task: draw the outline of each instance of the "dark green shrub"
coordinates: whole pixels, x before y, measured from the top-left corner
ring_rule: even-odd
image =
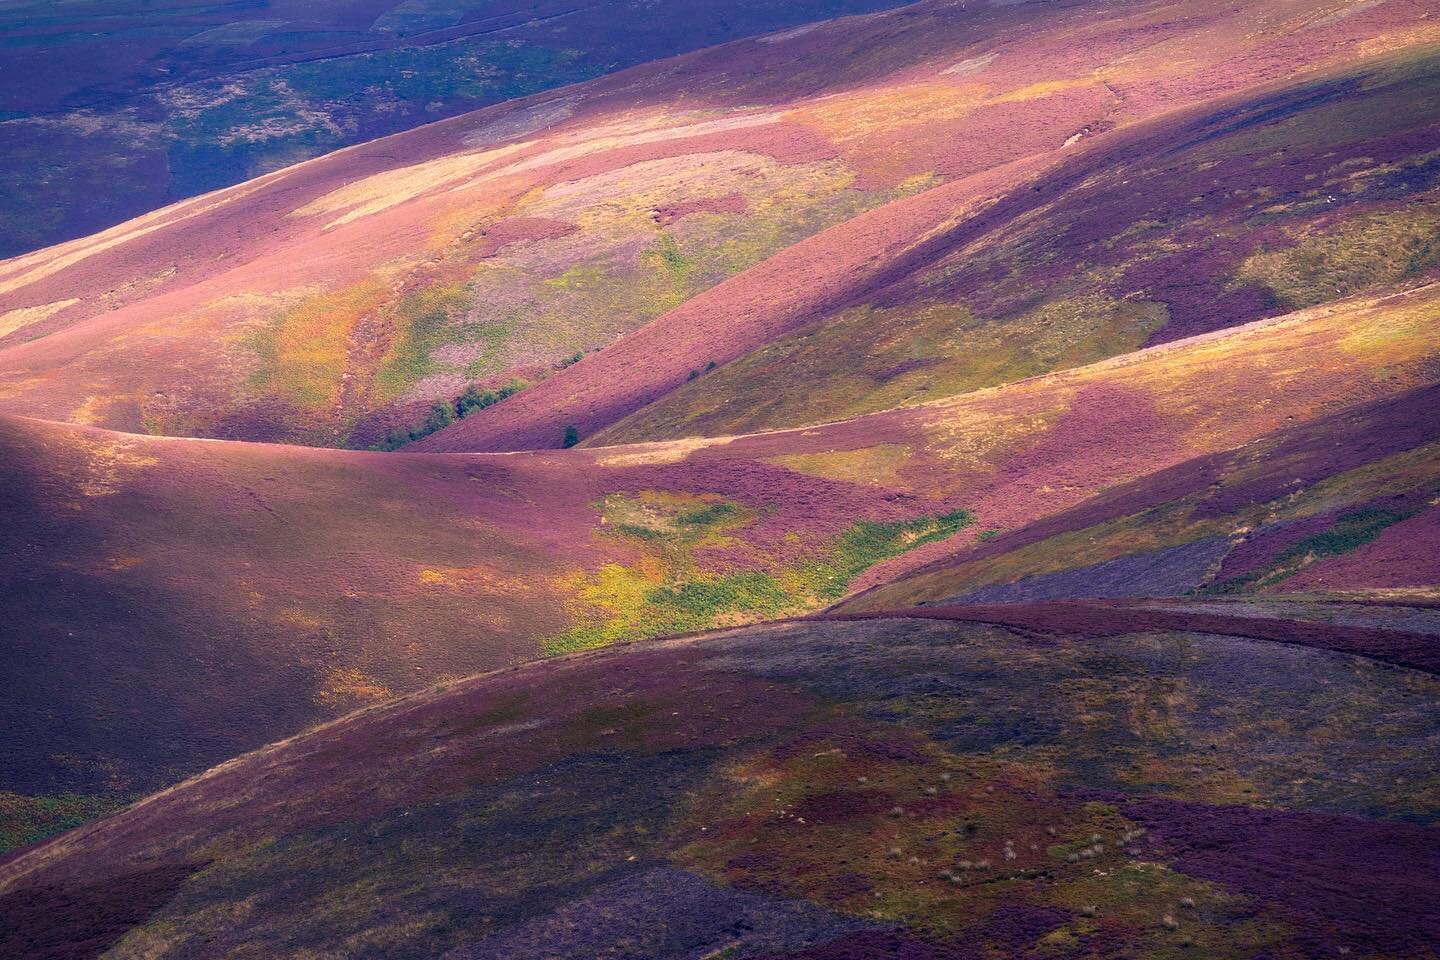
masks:
[[[474,410],[484,408],[496,402],[496,394],[492,391],[482,390],[471,384],[455,402],[455,414],[462,418]]]
[[[580,441],[580,436],[577,428],[574,424],[565,426],[562,442],[562,447],[567,449],[576,446]]]
[[[1341,513],[1329,530],[1303,538],[1284,550],[1275,560],[1281,563],[1310,556],[1319,558],[1346,553],[1372,541],[1386,528],[1408,517],[1408,513],[1380,507],[1364,507]]]
[[[442,401],[435,401],[427,418],[420,428],[420,436],[426,436],[452,424],[456,419],[453,406],[449,403]]]
[[[454,402],[435,401],[425,421],[419,425],[408,429],[391,430],[383,442],[376,445],[375,449],[390,451],[427,436],[478,410],[482,410],[518,393],[528,385],[522,381],[514,380],[497,390],[483,390],[474,385],[469,386]]]

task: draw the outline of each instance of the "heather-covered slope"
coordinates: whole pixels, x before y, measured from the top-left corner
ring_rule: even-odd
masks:
[[[1437,269],[1436,158],[1440,139],[1440,55],[1432,46],[1366,61],[1110,131],[1145,113],[1164,83],[1116,80],[1115,114],[1054,151],[889,204],[810,238],[678,308],[561,377],[422,443],[431,450],[499,450],[555,445],[571,422],[587,441],[599,444],[770,429],[838,419],[1006,382],[1368,291],[1424,283]]]
[[[1440,926],[1435,873],[1440,870],[1439,799],[1427,759],[1440,749],[1435,676],[1313,647],[1251,638],[1303,627],[1262,610],[1217,629],[1216,618],[1071,634],[919,619],[780,624],[629,646],[472,678],[368,710],[224,765],[197,779],[0,863],[0,953],[38,957],[370,957],[463,960],[620,957],[965,960],[982,957],[1435,958]],[[1378,611],[1433,636],[1440,629],[1433,611]]]
[[[1192,460],[1110,489],[1075,508],[966,547],[915,572],[845,601],[844,610],[897,609],[920,603],[957,602],[985,603],[1087,598],[1157,597],[1193,593],[1222,596],[1240,593],[1307,592],[1440,598],[1436,543],[1440,520],[1440,390],[1432,385],[1273,434],[1235,450]]]
[[[1102,489],[1315,420],[1316,445],[1385,436],[1388,444],[1355,443],[1351,463],[1322,458],[1309,492],[1282,487],[1291,519],[1428,489],[1431,433],[1414,423],[1437,377],[1434,287],[1376,302],[1358,300],[954,399],[814,428],[719,439],[503,455],[386,454],[133,436],[11,418],[0,420],[0,466],[13,503],[0,518],[0,581],[7,590],[0,700],[7,737],[0,772],[8,842],[45,832],[57,805],[147,790],[325,717],[447,677],[583,647],[804,613],[943,557],[976,533],[1017,529],[1078,506]],[[1304,478],[1283,445],[1252,448],[1257,466]],[[1399,398],[1356,415],[1354,430],[1322,418],[1385,397]],[[1372,572],[1339,569],[1325,588],[1370,585]],[[1334,474],[1347,485],[1327,501],[1320,481]],[[1238,529],[1227,514],[1195,536]]]
[[[546,380],[434,439],[435,449],[558,446],[572,421],[585,437],[667,390],[823,315],[882,277],[1019,182],[1149,116],[1424,42],[1436,30],[1419,7],[1397,0],[1359,8],[1327,0],[1187,3],[1182,17],[1163,3],[1087,3],[966,5],[931,3],[726,45],[426,127],[295,166],[83,239],[0,264],[0,396],[9,411],[143,432],[367,446],[423,425],[432,401],[453,402],[466,387]],[[1156,312],[1143,304],[1102,322],[1124,328],[1062,362],[1080,362],[1133,346]],[[1419,123],[1397,115],[1398,131]]]
[[[1369,291],[1426,283],[1440,268],[1440,50],[1432,48],[1387,58],[1301,84],[1140,127],[1130,137],[1072,160],[964,220],[892,273],[884,284],[797,331],[751,352],[597,434],[598,443],[775,428],[851,416],[1004,382]]]
[[[670,2],[661,17],[649,5],[608,0],[579,5],[546,0],[263,0],[241,4],[186,1],[161,4],[108,0],[12,0],[0,10],[0,197],[0,258],[100,230],[178,199],[239,182],[319,154],[490,104],[727,40],[845,14],[896,6],[899,0],[791,0]]]
[[[790,472],[743,452],[687,467],[685,450],[490,458],[388,456],[245,444],[158,440],[7,418],[0,438],[7,505],[0,527],[0,576],[7,614],[0,636],[5,660],[0,788],[35,797],[148,790],[315,721],[431,682],[628,635],[651,635],[814,608],[841,595],[852,577],[877,560],[955,531],[969,520],[936,500]]]
[[[0,957],[84,958],[949,960],[1440,959],[1440,795],[1431,761],[1440,746],[1440,339],[1439,22],[1413,0],[927,2],[740,41],[456,118],[293,166],[0,267]],[[345,14],[389,13],[396,38],[448,44],[425,24],[457,7],[366,0]],[[526,37],[603,15],[604,6],[560,10]]]

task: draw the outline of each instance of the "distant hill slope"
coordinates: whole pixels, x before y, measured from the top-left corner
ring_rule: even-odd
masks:
[[[120,813],[0,862],[0,950],[15,957],[358,957],[517,960],[627,956],[968,960],[979,957],[1432,957],[1440,935],[1440,833],[1430,757],[1440,748],[1440,686],[1433,674],[1265,637],[1325,638],[1346,631],[1260,608],[1252,616],[1169,615],[1163,624],[1035,630],[922,619],[789,623],[634,645],[472,678],[374,708],[235,760]],[[1435,611],[1367,607],[1371,637],[1434,639],[1440,627]]]
[[[1436,39],[1440,27],[1400,0],[1357,8],[1336,2],[1188,3],[1181,18],[1167,5],[1087,3],[982,5],[930,3],[717,47],[341,151],[0,266],[0,402],[12,412],[141,432],[365,447],[444,425],[430,404],[454,402],[468,386],[536,385],[423,442],[422,449],[504,449],[560,445],[569,424],[585,439],[675,388],[719,374],[761,419],[744,428],[711,406],[701,382],[624,436],[730,431],[878,409],[918,390],[938,349],[939,394],[1096,359],[1144,342],[1285,309],[1255,306],[1262,281],[1243,281],[1232,299],[1249,306],[1197,325],[1177,313],[1165,335],[1154,290],[1098,255],[1088,275],[1058,284],[1036,275],[1031,323],[1084,328],[1081,349],[994,357],[988,370],[956,370],[954,360],[1025,308],[1016,289],[995,313],[968,287],[914,327],[980,327],[969,347],[897,345],[897,358],[839,353],[812,410],[773,400],[751,357],[731,371],[711,369],[789,335],[941,254],[1019,184],[1024,197],[1078,152],[1104,165],[1104,143],[1128,144],[1126,128],[1161,113],[1246,90]],[[1410,161],[1427,135],[1430,76],[1421,62],[1331,82],[1318,97],[1283,91],[1274,110],[1252,105],[1239,125],[1209,122],[1241,151],[1274,132],[1312,154],[1319,139],[1283,122],[1291,112],[1360,109],[1368,122],[1337,150],[1380,150],[1354,183],[1389,185],[1391,205],[1424,191]],[[1209,224],[1235,233],[1256,193],[1170,230],[1145,227],[1144,210],[1125,208],[1141,233],[1115,254],[1136,267]],[[1337,231],[1384,212],[1378,187],[1326,222],[1302,196],[1263,236],[1279,248],[1301,240],[1288,232]],[[1214,190],[1204,172],[1190,167],[1173,189]],[[1254,268],[1271,282],[1288,268],[1280,251]],[[1268,172],[1266,189],[1309,191]],[[1133,153],[1113,160],[1120,172],[1143,169]],[[1215,159],[1198,147],[1184,156],[1198,166]],[[1424,231],[1424,223],[1397,220],[1394,230]],[[1366,277],[1349,277],[1342,293],[1366,287]]]
[[[1132,134],[1060,165],[961,221],[889,270],[873,288],[595,434],[598,443],[766,429],[836,419],[1005,382],[1155,343],[1190,336],[1384,287],[1423,284],[1440,272],[1440,52],[1432,47],[1135,128]]]
[[[986,603],[1086,598],[1156,597],[1195,592],[1220,597],[1258,592],[1311,591],[1440,600],[1440,569],[1434,547],[1440,526],[1440,425],[1435,417],[1440,389],[1432,385],[1279,432],[1236,449],[1190,461],[1108,490],[1078,507],[961,549],[952,556],[847,600],[841,610],[896,609],[923,603],[963,602]]]
[[[1437,380],[1437,286],[1378,300],[1358,299],[960,397],[819,427],[719,439],[495,455],[386,454],[126,435],[15,418],[0,418],[0,476],[11,500],[0,516],[0,577],[7,615],[0,627],[0,725],[11,731],[0,754],[0,825],[18,839],[40,834],[63,797],[117,798],[148,790],[347,709],[455,676],[584,647],[805,613],[946,558],[979,534],[1004,548],[1034,523],[1074,524],[1096,494],[1169,468],[1214,453],[1220,478],[1276,475],[1239,490],[1212,519],[1187,528],[1186,510],[1091,553],[1166,548],[1194,541],[1238,545],[1257,516],[1298,527],[1275,544],[1334,530],[1348,538],[1354,510],[1405,512],[1350,539],[1298,575],[1329,591],[1384,585],[1388,564],[1410,565],[1430,541],[1401,535],[1421,518],[1434,481],[1429,392]],[[1209,489],[1192,480],[1154,503]]]
[[[420,442],[428,450],[502,450],[557,445],[567,424],[597,444],[772,429],[841,418],[998,384],[1386,286],[1423,283],[1440,269],[1436,152],[1440,141],[1440,53],[1425,47],[1105,132],[1108,127],[1156,108],[1154,87],[1108,80],[1119,98],[1105,122],[1077,132],[1066,149],[1046,153],[895,201],[809,238],[692,300],[525,395]],[[1038,106],[1019,104],[1012,122],[1023,125]],[[978,123],[961,129],[979,138],[988,130]]]
[[[982,956],[1424,956],[1440,921],[1428,877],[1437,807],[1422,760],[1432,755],[1440,368],[1440,21],[1408,1],[946,3],[937,1],[716,46],[332,153],[0,265],[0,789],[0,851],[24,846],[222,762],[207,777],[0,863],[0,955],[212,955],[500,958],[665,954],[674,937],[708,956],[978,960]],[[602,646],[723,628],[741,631],[526,665]],[[805,616],[875,622],[756,623]]]
[[[316,155],[490,104],[747,35],[898,5],[898,0],[791,0],[674,2],[659,17],[650,5],[609,0],[580,4],[526,0],[267,0],[239,4],[190,1],[143,5],[119,0],[15,0],[0,11],[0,257],[7,257],[93,232],[183,198],[234,184]]]

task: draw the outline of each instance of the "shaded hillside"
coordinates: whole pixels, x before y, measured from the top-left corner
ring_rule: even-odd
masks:
[[[106,957],[440,957],[457,960],[634,956],[965,960],[982,956],[1431,957],[1440,938],[1440,842],[1432,825],[1440,809],[1426,758],[1439,749],[1436,677],[1358,657],[1247,636],[1299,626],[1263,612],[1219,633],[1212,618],[1083,637],[914,618],[774,625],[625,647],[473,678],[369,710],[224,765],[191,782],[0,863],[0,951],[47,958]],[[1385,617],[1438,629],[1433,611],[1374,610]]]
[[[686,303],[563,375],[421,444],[431,450],[502,450],[558,445],[565,423],[599,444],[770,429],[843,418],[998,384],[1376,289],[1417,284],[1434,275],[1438,263],[1435,151],[1440,150],[1440,58],[1427,47],[1235,96],[1215,98],[1241,86],[1243,53],[1233,52],[1228,85],[1209,89],[1205,105],[1137,124],[1135,118],[1197,102],[1123,59],[1124,69],[1093,64],[1083,83],[1102,83],[1116,97],[1104,118],[1080,127],[1061,147],[891,203],[822,232]],[[1301,56],[1303,30],[1271,52],[1280,58]],[[1029,124],[1039,105],[1027,100],[1003,123]],[[959,130],[976,137],[1000,135],[973,116]],[[1076,39],[1077,47],[1101,58],[1107,44]]]
[[[1098,492],[1207,453],[1232,450],[1295,423],[1318,422],[1309,436],[1347,442],[1352,434],[1387,436],[1389,446],[1357,445],[1353,466],[1322,458],[1318,474],[1345,479],[1334,508],[1424,488],[1431,433],[1412,427],[1383,434],[1374,411],[1327,422],[1333,411],[1398,396],[1384,411],[1424,409],[1436,378],[1435,287],[1377,302],[1355,301],[963,397],[815,428],[721,439],[502,455],[387,454],[132,436],[11,418],[2,421],[0,466],[13,503],[0,519],[0,580],[7,592],[0,696],[8,737],[0,761],[0,790],[11,790],[8,835],[42,833],[56,803],[147,790],[339,712],[448,677],[593,645],[806,613],[947,555],[978,533],[1017,529],[1078,506]],[[1293,469],[1289,449],[1268,439],[1233,456]],[[1357,554],[1360,570],[1337,571],[1325,589],[1371,585],[1376,572]],[[1332,509],[1319,495],[1287,507],[1296,518]],[[1228,514],[1211,526],[1234,530]]]
[[[1440,54],[1431,47],[1291,87],[1140,127],[1128,137],[1074,159],[970,216],[888,272],[885,284],[797,331],[748,353],[596,435],[599,443],[757,430],[837,419],[1006,382],[1380,288],[1424,284],[1440,267]]]
[[[188,196],[234,184],[322,153],[494,103],[716,43],[821,19],[898,5],[897,0],[825,0],[670,3],[661,17],[648,5],[603,0],[587,4],[501,0],[271,0],[240,4],[186,2],[140,5],[112,0],[18,0],[0,10],[0,77],[0,257],[11,256],[101,229]]]
[[[808,609],[841,595],[850,577],[917,540],[949,534],[969,520],[938,501],[793,473],[740,454],[685,468],[685,450],[612,454],[608,463],[583,454],[508,458],[440,458],[318,452],[300,448],[158,440],[5,419],[3,470],[11,498],[0,527],[7,620],[0,634],[9,667],[3,680],[6,737],[0,786],[27,794],[146,789],[348,709],[433,682],[531,658],[552,650],[707,626],[719,614],[743,619]]]
[[[1440,391],[1427,387],[1269,436],[1238,449],[1190,461],[1109,490],[1073,509],[967,547],[914,573],[846,601],[845,608],[884,610],[931,602],[1009,602],[1091,597],[1151,597],[1196,592],[1207,595],[1287,591],[1319,591],[1435,597],[1440,578],[1434,549],[1440,499],[1440,427],[1435,417]]]
[[[1356,9],[1335,2],[1187,3],[1185,17],[1155,3],[1082,3],[985,6],[930,3],[702,51],[349,149],[0,266],[0,396],[9,411],[135,431],[364,447],[425,430],[432,402],[452,403],[467,389],[536,384],[428,441],[437,449],[558,447],[572,422],[583,439],[662,393],[825,314],[926,251],[996,198],[1064,159],[1147,117],[1424,41],[1435,29],[1413,5],[1396,0]],[[1099,311],[1099,338],[1070,357],[1040,357],[1015,375],[1120,352],[1149,337],[1156,309],[1144,304]],[[1395,113],[1396,137],[1421,120]],[[1363,100],[1364,83],[1350,80],[1344,95]]]

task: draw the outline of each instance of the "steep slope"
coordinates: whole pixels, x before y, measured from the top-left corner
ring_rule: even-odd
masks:
[[[982,5],[934,3],[726,45],[346,150],[0,266],[0,399],[10,411],[135,431],[365,446],[420,428],[432,401],[453,402],[465,388],[549,379],[434,440],[437,449],[558,446],[572,420],[586,436],[710,365],[741,355],[852,298],[940,231],[1068,155],[1066,142],[1106,141],[1107,129],[1309,70],[1415,45],[1435,33],[1422,8],[1397,0],[1357,9],[1323,0],[1187,4],[1182,17],[1163,3],[1087,3]]]
[[[1163,97],[1167,85],[1122,57],[1123,67],[1092,64],[1088,77],[1121,98],[1106,120],[1077,132],[1062,149],[895,202],[810,238],[676,309],[559,378],[421,444],[431,450],[501,450],[557,445],[567,423],[598,444],[769,429],[840,418],[993,385],[1379,288],[1424,282],[1440,264],[1436,232],[1436,154],[1440,144],[1440,55],[1431,46],[1364,62],[1107,132],[1111,126],[1196,99]],[[1276,46],[1292,56],[1303,31]],[[1232,63],[1232,90],[1246,74]],[[994,133],[972,118],[971,134]]]
[[[663,18],[644,5],[607,0],[579,5],[543,0],[267,0],[239,5],[184,0],[160,5],[97,0],[16,0],[0,9],[0,76],[0,258],[96,231],[187,196],[221,188],[319,154],[490,104],[728,40],[846,14],[899,5],[897,0],[809,0],[670,3]]]
[[[1440,805],[1427,759],[1438,749],[1440,688],[1434,674],[1251,635],[1327,633],[1259,610],[1257,617],[1172,617],[1168,626],[1053,633],[918,618],[774,625],[637,645],[477,677],[381,706],[230,762],[193,781],[0,863],[0,952],[33,957],[442,957],[459,960],[633,956],[965,960],[982,956],[1433,957],[1439,937]],[[1435,611],[1371,609],[1372,621],[1407,620],[1419,634],[1374,628],[1372,635],[1436,637]]]
[[[1087,598],[1156,597],[1193,592],[1222,596],[1236,593],[1314,591],[1368,595],[1440,597],[1440,571],[1434,549],[1440,502],[1440,427],[1435,418],[1440,389],[1431,386],[1342,412],[1307,425],[1286,429],[1231,451],[1192,460],[1109,490],[1075,508],[971,546],[846,601],[841,609],[898,609],[916,604],[959,601],[981,603]]]
[[[1428,282],[1440,269],[1440,53],[1427,48],[1212,109],[1142,126],[1127,140],[1069,162],[958,224],[876,290],[684,387],[595,437],[600,443],[773,428],[851,416],[982,387],[1338,299],[1356,292]]]
[[[1437,376],[1436,286],[1377,301],[1352,301],[958,398],[820,427],[719,439],[501,455],[386,454],[136,436],[9,418],[0,420],[0,466],[13,503],[0,519],[0,578],[8,611],[0,633],[0,712],[9,731],[0,765],[16,837],[41,833],[56,802],[145,791],[346,709],[451,676],[587,646],[805,613],[935,560],[980,531],[1017,528],[1078,506],[1104,488],[1389,396],[1395,410],[1425,409]],[[1432,436],[1412,425],[1384,446],[1359,446],[1343,498],[1297,500],[1296,517],[1425,487]],[[1322,420],[1316,442],[1347,442],[1354,432]],[[1336,575],[1327,590],[1370,583],[1368,571]],[[1293,469],[1282,443],[1274,463]]]

